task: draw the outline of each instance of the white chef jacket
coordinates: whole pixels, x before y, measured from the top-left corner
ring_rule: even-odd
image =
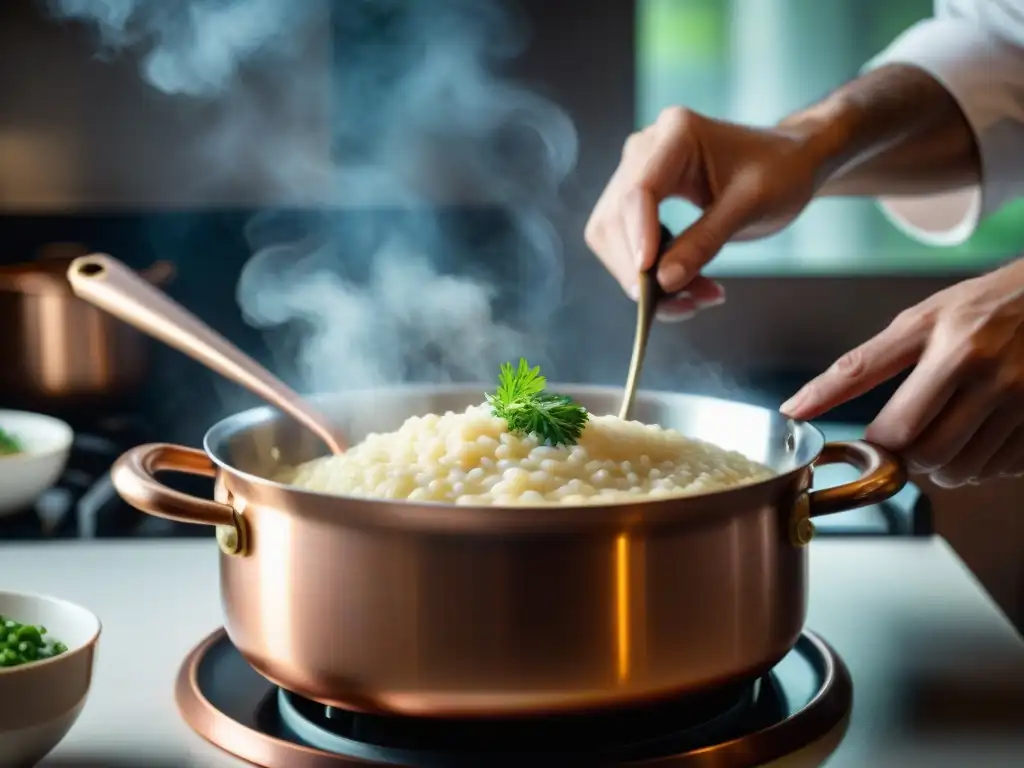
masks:
[[[935,16],[910,27],[866,67],[871,69],[890,64],[909,64],[923,69],[943,85],[957,101],[976,135],[981,161],[981,183],[977,188],[926,197],[887,198],[880,201],[883,210],[896,226],[918,240],[935,245],[957,245],[969,238],[981,220],[1013,200],[1024,198],[1024,0],[935,0]]]

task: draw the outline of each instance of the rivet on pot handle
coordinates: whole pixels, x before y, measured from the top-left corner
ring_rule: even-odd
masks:
[[[844,463],[856,467],[862,474],[857,480],[830,488],[805,492],[800,495],[795,503],[790,528],[790,538],[795,546],[804,546],[813,538],[814,532],[812,518],[881,503],[898,493],[907,482],[907,474],[902,462],[896,455],[885,449],[865,441],[827,443],[813,466]]]
[[[111,471],[113,485],[123,499],[135,508],[152,515],[184,523],[212,525],[217,527],[217,543],[225,554],[242,556],[247,553],[248,533],[245,519],[230,506],[215,501],[198,498],[169,488],[154,477],[159,472],[166,471],[213,477],[217,474],[214,464],[203,451],[170,444],[147,444],[128,450],[116,461]]]

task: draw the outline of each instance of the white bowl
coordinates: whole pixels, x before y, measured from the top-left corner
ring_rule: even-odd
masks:
[[[66,601],[44,596],[0,591],[0,614],[21,623],[45,627],[50,637],[65,644],[69,650],[53,658],[14,667],[0,667],[0,768],[20,768],[37,764],[64,738],[78,717],[85,703],[91,682],[96,648],[101,629],[100,620],[87,609]]]
[[[0,517],[21,511],[33,502],[57,481],[67,462],[74,436],[73,431],[69,425],[52,417],[28,412],[0,410],[0,428],[20,442],[24,452],[9,456],[0,456]]]

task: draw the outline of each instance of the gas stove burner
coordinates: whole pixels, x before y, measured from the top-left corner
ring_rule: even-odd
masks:
[[[395,765],[409,768],[558,767],[653,765],[680,768],[755,768],[783,758],[811,761],[803,764],[818,765],[841,740],[852,703],[852,684],[847,668],[833,649],[814,633],[804,632],[793,651],[766,676],[752,683],[682,700],[600,715],[500,721],[460,721],[369,715],[326,707],[274,686],[249,666],[221,628],[204,641],[186,658],[176,681],[176,701],[186,721],[198,734],[223,750],[263,768],[327,768],[331,766]]]
[[[276,704],[283,726],[304,743],[327,752],[383,763],[411,766],[430,765],[503,765],[489,756],[505,752],[510,765],[545,765],[554,752],[579,758],[582,765],[626,764],[636,759],[691,750],[734,737],[742,726],[756,723],[767,725],[784,716],[778,691],[761,694],[761,680],[708,696],[596,716],[555,717],[533,720],[452,720],[368,715],[329,708],[279,689]]]

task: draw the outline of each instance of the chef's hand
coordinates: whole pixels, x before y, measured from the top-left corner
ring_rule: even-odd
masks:
[[[780,409],[792,418],[811,419],[893,377],[905,368],[917,365],[869,427],[866,438],[905,456],[913,472],[929,474],[937,485],[953,487],[998,477],[1024,476],[1024,259],[986,275],[962,282],[901,313],[883,332],[838,360],[829,370],[809,383]]]
[[[662,287],[671,294],[687,291],[662,305],[661,319],[676,319],[725,300],[721,286],[699,274],[729,240],[762,237],[782,229],[802,211],[814,195],[821,161],[813,142],[797,125],[766,130],[715,120],[679,107],[665,110],[654,124],[627,139],[620,164],[599,200],[586,227],[586,241],[627,293],[636,298],[638,273],[654,264],[659,243],[658,204],[669,197],[680,197],[703,209],[701,218],[678,236],[660,263],[657,276]]]

